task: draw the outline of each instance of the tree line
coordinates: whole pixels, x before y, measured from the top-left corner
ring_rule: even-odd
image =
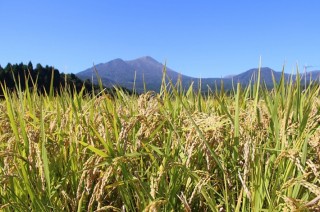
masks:
[[[35,89],[35,87],[40,94],[49,93],[51,84],[54,92],[54,94],[59,94],[62,90],[69,89],[71,93],[83,91],[85,93],[92,93],[92,88],[97,93],[102,89],[97,85],[93,85],[90,80],[83,81],[74,74],[72,73],[70,74],[60,73],[58,69],[56,69],[52,66],[43,66],[40,64],[38,64],[34,67],[30,61],[28,64],[13,64],[9,63],[3,68],[0,64],[0,81],[2,85],[5,85],[8,90],[13,91],[20,87],[21,90],[25,90],[27,86],[31,89]],[[115,90],[109,87],[106,91],[112,94]],[[0,95],[3,95],[3,91],[0,87]]]

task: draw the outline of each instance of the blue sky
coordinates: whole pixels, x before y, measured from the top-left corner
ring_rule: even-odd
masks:
[[[292,72],[297,63],[302,70],[304,65],[315,66],[309,69],[320,69],[320,29],[319,25],[320,17],[320,1],[313,0],[299,1],[277,0],[264,1],[242,0],[198,1],[166,0],[158,1],[106,0],[94,1],[70,0],[66,1],[34,0],[25,1],[12,0],[8,1],[0,1],[0,63],[3,67],[9,62],[14,63],[29,62],[53,65],[61,71],[69,73],[76,73],[97,64],[117,58],[129,60],[148,55],[161,62],[166,62],[169,67],[181,73],[196,77],[219,77],[239,73],[258,66],[260,55],[262,59],[262,66],[268,66],[279,71],[286,65],[285,72]]]

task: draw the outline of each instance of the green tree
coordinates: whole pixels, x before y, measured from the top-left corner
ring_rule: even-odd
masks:
[[[27,66],[28,69],[31,73],[33,70],[33,65],[31,61],[30,60]]]

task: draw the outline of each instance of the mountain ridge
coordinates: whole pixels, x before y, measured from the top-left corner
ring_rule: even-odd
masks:
[[[100,77],[103,84],[108,87],[116,85],[131,89],[134,87],[137,92],[143,92],[145,87],[149,90],[159,91],[161,86],[164,67],[164,65],[150,56],[144,56],[131,60],[125,60],[118,58],[105,63],[100,63],[91,68],[89,68],[76,74],[80,79],[84,80],[88,79],[94,81],[92,82],[97,83],[97,78],[96,73]],[[208,85],[212,90],[215,86],[220,87],[222,80],[226,89],[231,89],[233,82],[239,82],[242,84],[247,85],[253,77],[257,75],[259,68],[253,68],[238,74],[229,77],[217,78],[201,78],[202,90],[207,90]],[[167,76],[175,83],[181,78],[183,88],[186,88],[193,83],[194,88],[198,89],[200,78],[197,78],[181,74],[168,67],[165,67]],[[283,72],[278,72],[269,67],[260,67],[261,80],[265,81],[267,86],[271,86],[273,83],[273,76],[276,81],[280,81]],[[318,79],[320,76],[320,71],[312,71],[305,74],[306,75],[301,74],[301,77],[307,76],[307,79]],[[292,74],[284,73],[285,79],[289,79]]]

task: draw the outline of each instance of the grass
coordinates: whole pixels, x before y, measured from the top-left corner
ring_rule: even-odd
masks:
[[[2,83],[5,98],[0,104],[0,211],[7,211],[261,211],[306,211],[319,209],[320,189],[320,109],[319,86],[312,83],[302,91],[299,77],[286,84],[283,78],[270,92],[260,80],[260,76],[248,87],[243,88],[238,83],[229,96],[221,89],[204,96],[190,88],[184,92],[180,84],[174,85],[164,76],[161,91],[158,95],[152,92],[130,96],[118,89],[114,98],[108,95],[86,96],[81,93],[72,95],[67,89],[55,96],[52,91],[46,95],[38,95],[36,89],[21,91],[17,85],[17,92],[9,92]]]

